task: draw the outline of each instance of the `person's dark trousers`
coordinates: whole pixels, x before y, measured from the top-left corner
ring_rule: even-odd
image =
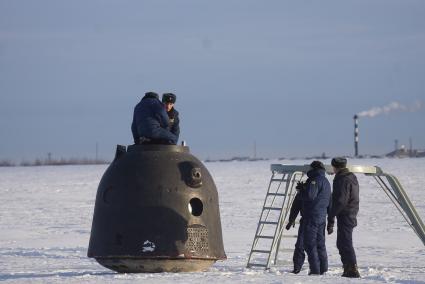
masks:
[[[352,236],[353,230],[356,225],[355,222],[346,215],[338,215],[337,218],[337,247],[339,251],[343,265],[352,265],[357,264],[355,252],[353,247]]]
[[[325,273],[328,269],[328,264],[327,253],[325,243],[325,231],[326,223],[324,222],[319,224],[311,220],[304,220],[305,224],[304,229],[304,246],[307,253],[310,271],[309,274],[321,274]]]
[[[302,217],[300,220],[300,224],[298,229],[298,233],[297,240],[295,246],[293,257],[294,271],[300,271],[304,263],[305,259],[304,244],[303,246],[304,236],[304,223]]]
[[[326,223],[324,223],[319,226],[318,233],[317,238],[318,236],[317,246],[318,254],[320,262],[320,274],[322,274],[328,271],[328,259],[325,241],[325,237]]]

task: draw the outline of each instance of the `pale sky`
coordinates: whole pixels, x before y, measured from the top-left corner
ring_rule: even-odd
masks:
[[[100,158],[113,158],[116,144],[128,145],[132,143],[130,127],[134,107],[146,91],[173,92],[177,95],[176,109],[181,113],[181,140],[185,140],[195,155],[202,159],[253,155],[253,145],[256,140],[257,156],[274,158],[283,157],[319,155],[323,152],[329,155],[353,155],[353,115],[377,107],[383,107],[397,101],[407,109],[360,119],[360,154],[383,154],[393,150],[395,138],[407,146],[411,136],[414,148],[425,149],[425,108],[407,111],[410,106],[425,101],[425,1],[228,1],[106,1],[60,0],[44,1],[0,0],[0,160],[9,159],[17,161],[45,158],[50,151],[53,158],[94,157],[98,142]]]

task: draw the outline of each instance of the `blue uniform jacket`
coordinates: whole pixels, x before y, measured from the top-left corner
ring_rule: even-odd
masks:
[[[164,129],[168,129],[169,125],[169,119],[166,111],[163,105],[157,98],[145,97],[136,105],[134,109],[133,120],[131,127],[133,138],[137,141],[139,137],[155,138],[155,139],[164,137],[160,136]]]
[[[330,212],[331,208],[332,201],[331,194],[331,187],[329,182],[325,175],[325,170],[319,169],[311,169],[307,174],[308,178],[306,182],[305,188],[301,192],[302,206],[303,218],[308,219],[318,224],[326,223],[326,215]]]

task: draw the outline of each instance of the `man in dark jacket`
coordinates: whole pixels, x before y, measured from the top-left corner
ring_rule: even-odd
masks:
[[[310,269],[309,274],[324,274],[328,269],[328,264],[327,253],[325,243],[326,216],[331,205],[331,189],[330,184],[325,175],[325,166],[319,161],[313,161],[311,164],[312,169],[306,173],[308,177],[305,187],[301,192],[303,216],[304,222],[304,246],[308,256],[308,260]]]
[[[169,119],[163,104],[159,100],[158,94],[149,91],[136,106],[135,105],[131,129],[135,144],[177,144],[177,136],[168,130],[169,126]]]
[[[164,103],[167,114],[169,118],[169,128],[170,132],[174,134],[177,138],[177,140],[178,140],[180,132],[179,122],[179,113],[174,107],[174,105],[176,101],[176,95],[172,93],[164,93],[162,96],[162,102]]]
[[[303,265],[305,260],[305,255],[303,242],[304,236],[304,225],[302,207],[302,201],[300,192],[299,191],[303,188],[303,184],[299,182],[296,187],[297,193],[294,198],[290,211],[288,222],[285,228],[289,230],[290,228],[295,226],[295,221],[299,212],[301,216],[299,223],[298,233],[294,251],[293,256],[293,262],[294,268],[292,273],[297,274],[301,271]]]
[[[355,252],[353,247],[352,236],[353,230],[357,223],[357,216],[359,209],[359,185],[356,176],[346,168],[347,159],[338,157],[331,160],[331,163],[336,174],[333,181],[332,206],[332,210],[328,217],[328,223],[327,230],[330,235],[333,231],[335,215],[337,219],[337,246],[344,268],[343,277],[357,278],[361,277],[358,271]]]

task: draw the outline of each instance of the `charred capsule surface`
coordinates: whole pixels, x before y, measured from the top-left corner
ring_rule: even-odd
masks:
[[[104,174],[100,182],[97,193],[88,253],[89,257],[95,258],[101,265],[118,272],[161,272],[198,271],[205,270],[217,260],[226,259],[223,245],[217,189],[210,174],[204,165],[189,152],[189,148],[185,146],[163,145],[132,145],[126,150],[118,146],[116,157]]]

